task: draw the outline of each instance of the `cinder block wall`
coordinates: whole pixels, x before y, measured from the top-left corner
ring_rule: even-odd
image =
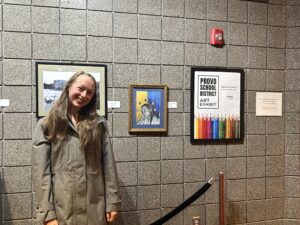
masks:
[[[2,109],[0,116],[1,209],[0,214],[2,225],[33,224],[35,216],[35,200],[31,182],[30,157],[32,132],[35,125],[35,61],[103,63],[108,65],[108,100],[121,101],[121,108],[109,111],[108,117],[113,146],[116,158],[123,198],[123,208],[116,225],[146,225],[170,210],[192,194],[209,178],[222,170],[227,178],[226,187],[228,224],[291,225],[299,223],[300,212],[299,157],[299,88],[300,66],[299,62],[300,8],[298,0],[269,0],[269,4],[236,0],[49,0],[0,0],[1,58],[1,98],[10,99],[10,106]],[[191,145],[189,140],[190,126],[190,66],[213,66],[243,68],[245,72],[245,137],[243,144]],[[178,108],[169,110],[169,131],[167,135],[129,135],[127,130],[128,106],[127,87],[130,82],[167,84],[170,88],[169,100],[178,102]],[[167,224],[190,225],[192,216],[201,216],[201,224],[213,225],[218,223],[218,180],[208,193]],[[275,91],[284,93],[284,117],[255,117],[255,95],[256,91]],[[209,32],[212,27],[224,28],[226,45],[221,49],[209,46]]]
[[[288,1],[287,10],[286,56],[285,97],[285,108],[286,112],[285,119],[285,216],[287,225],[291,225],[299,223],[300,219],[300,162],[299,158],[300,148],[300,63],[299,59],[300,55],[300,1]]]

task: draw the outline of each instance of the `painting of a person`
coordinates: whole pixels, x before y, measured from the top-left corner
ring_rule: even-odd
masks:
[[[155,109],[152,104],[146,103],[141,106],[141,118],[137,122],[138,125],[156,125],[160,124],[160,120],[158,116],[155,111]]]

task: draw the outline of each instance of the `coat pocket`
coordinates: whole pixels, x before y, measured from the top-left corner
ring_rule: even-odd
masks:
[[[104,183],[103,176],[101,171],[98,171],[90,172],[88,170],[87,175],[87,191],[89,199],[92,203],[97,203],[99,197],[104,196]]]
[[[60,173],[56,173],[54,181],[53,186],[55,205],[55,209],[57,218],[60,223],[58,224],[60,225],[64,225],[67,220],[67,218],[71,218],[72,217],[74,213],[73,192],[72,184],[73,184],[71,175],[70,174]]]

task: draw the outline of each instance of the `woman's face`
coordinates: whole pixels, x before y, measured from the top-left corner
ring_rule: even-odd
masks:
[[[150,116],[152,111],[151,107],[150,107],[146,105],[145,105],[141,107],[142,114],[146,117],[149,117]]]
[[[78,77],[77,77],[74,82],[69,88],[69,101],[71,105],[71,110],[73,110],[77,111],[86,105],[90,102],[95,92],[95,84],[93,80],[93,79],[86,75],[82,75]]]

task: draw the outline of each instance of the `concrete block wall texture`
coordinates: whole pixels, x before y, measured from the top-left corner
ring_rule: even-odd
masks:
[[[300,196],[298,191],[299,189],[299,176],[300,172],[299,165],[300,135],[300,130],[299,126],[300,122],[300,102],[298,98],[300,97],[300,79],[299,75],[300,67],[299,60],[294,60],[299,57],[300,49],[299,41],[298,44],[295,36],[299,31],[300,24],[299,20],[300,4],[296,1],[290,1],[287,7],[286,49],[286,68],[285,91],[285,110],[286,114],[285,119],[285,216],[287,224],[294,224],[300,220],[299,209]]]
[[[300,4],[298,0],[269,0],[269,4],[236,0],[68,0],[0,0],[1,57],[0,70],[1,98],[10,98],[10,106],[0,110],[0,167],[1,182],[0,221],[4,225],[34,224],[35,212],[35,195],[31,184],[30,155],[32,133],[36,123],[35,112],[35,61],[90,63],[102,63],[108,65],[108,100],[121,101],[121,108],[107,110],[111,139],[117,163],[123,200],[123,206],[115,225],[146,225],[168,212],[196,191],[206,180],[220,171],[224,171],[226,178],[227,224],[279,224],[299,224],[300,192],[299,168],[300,140],[300,62]],[[244,110],[245,136],[242,144],[209,144],[191,145],[189,140],[190,128],[190,66],[213,66],[242,68],[245,72]],[[133,82],[160,84],[167,84],[169,88],[169,100],[178,102],[178,108],[168,110],[168,134],[152,135],[128,134],[127,122],[128,118],[128,85]],[[202,224],[218,224],[219,183],[218,179],[208,192],[167,224],[190,225],[192,216],[200,216]],[[283,92],[284,117],[255,117],[255,95],[257,91]],[[215,48],[209,45],[209,30],[217,26],[224,30],[226,45],[222,48]]]

